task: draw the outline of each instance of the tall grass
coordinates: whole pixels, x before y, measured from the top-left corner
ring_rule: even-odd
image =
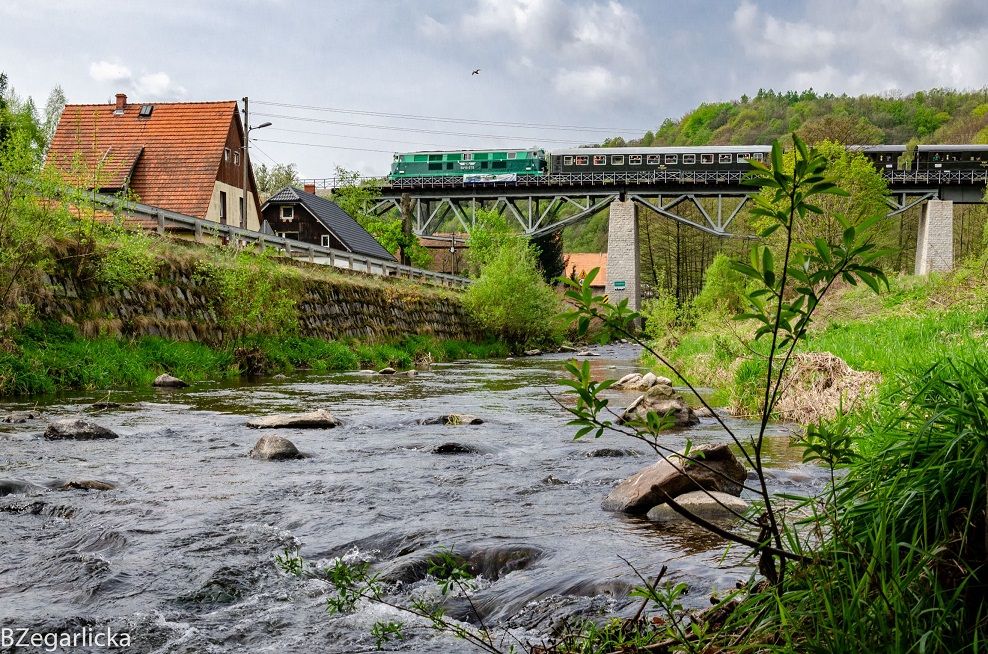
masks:
[[[394,343],[360,344],[296,336],[261,336],[244,339],[219,349],[197,343],[180,342],[154,337],[130,340],[108,337],[84,338],[75,329],[55,323],[35,323],[24,328],[0,345],[0,396],[50,394],[64,390],[95,390],[129,386],[148,386],[157,375],[167,372],[190,382],[235,377],[242,374],[265,374],[301,368],[324,371],[390,366],[407,369],[417,361],[443,361],[466,358],[483,358],[506,355],[507,349],[501,342],[475,343],[439,340],[423,336],[410,336]]]
[[[800,566],[782,596],[769,588],[747,598],[726,631],[749,632],[750,649],[764,651],[875,652],[981,652],[988,646],[988,558],[985,521],[988,486],[988,360],[982,356],[937,364],[897,391],[886,395],[876,413],[856,424],[852,419],[841,428],[855,430],[859,454],[853,458],[842,481],[813,518],[803,523],[823,535],[822,545],[809,549],[814,561]]]

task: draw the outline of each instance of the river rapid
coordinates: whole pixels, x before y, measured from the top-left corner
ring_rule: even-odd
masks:
[[[443,546],[465,555],[482,573],[473,601],[480,618],[531,638],[551,633],[566,615],[626,615],[638,605],[626,592],[639,580],[624,559],[649,578],[667,564],[667,579],[689,583],[686,605],[703,606],[713,589],[729,589],[753,573],[740,548],[724,554],[724,542],[687,526],[663,526],[601,510],[600,502],[614,484],[656,460],[643,444],[613,436],[575,441],[567,416],[548,394],[562,392],[564,356],[437,364],[411,378],[299,372],[285,379],[233,385],[203,384],[176,391],[119,391],[111,399],[134,405],[100,412],[89,406],[108,394],[81,394],[38,403],[2,403],[0,412],[39,409],[43,418],[0,427],[0,482],[0,532],[0,627],[71,633],[87,628],[131,635],[130,652],[378,652],[369,633],[373,622],[403,617],[384,606],[362,606],[350,616],[326,614],[327,582],[314,576],[297,578],[277,569],[274,556],[297,546],[311,571],[341,556],[370,560],[391,579],[402,580],[396,599],[432,592],[433,584],[423,577],[421,559]],[[244,426],[248,416],[299,412],[318,408],[329,408],[345,425],[331,430],[272,430],[292,440],[309,458],[293,461],[256,461],[246,455],[262,433]],[[823,470],[802,464],[781,426],[769,440],[767,456],[773,490],[807,493],[824,487]],[[49,441],[40,437],[46,420],[81,414],[121,434],[117,440]],[[475,651],[467,644],[413,625],[405,641],[384,646],[386,650],[428,653]],[[637,349],[608,345],[590,362],[598,379],[637,371]],[[726,440],[711,418],[696,427],[665,437],[671,447]],[[486,422],[470,426],[419,425],[416,420],[451,412],[475,414]],[[114,484],[114,490],[49,490],[52,480],[100,480]],[[476,450],[466,454],[436,454],[434,448],[452,441]],[[451,614],[476,623],[478,616],[462,602],[451,605]],[[630,402],[636,394],[612,392],[615,405]],[[750,435],[753,425],[731,419],[732,428]],[[106,652],[104,648],[82,646],[66,652]]]

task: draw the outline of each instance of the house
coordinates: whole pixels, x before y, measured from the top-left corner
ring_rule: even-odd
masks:
[[[304,189],[285,187],[270,197],[261,208],[261,218],[266,230],[283,237],[367,256],[396,261],[395,257],[390,253],[352,217],[331,200],[316,195],[314,186],[309,185]]]
[[[604,290],[606,286],[607,274],[607,253],[570,253],[564,255],[564,275],[572,279],[582,281],[593,268],[600,268],[598,273],[591,284],[591,289]]]
[[[67,182],[75,186],[107,193],[133,193],[139,202],[201,219],[259,230],[259,206],[253,172],[248,161],[244,161],[244,131],[236,101],[204,102],[129,103],[126,94],[116,94],[116,104],[79,104],[65,106],[48,152],[46,165],[56,167]],[[245,166],[247,191],[245,204],[244,179]]]
[[[468,250],[468,234],[462,233],[435,233],[430,236],[419,236],[419,244],[428,250],[432,258],[431,270],[457,275],[464,273],[467,269],[466,254]]]

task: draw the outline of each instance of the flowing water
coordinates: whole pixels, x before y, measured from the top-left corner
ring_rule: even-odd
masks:
[[[370,560],[400,585],[399,601],[434,587],[423,575],[422,559],[444,546],[464,555],[482,572],[472,610],[463,603],[451,606],[452,615],[510,627],[519,635],[549,634],[566,615],[627,614],[637,604],[626,593],[638,580],[629,563],[649,577],[668,564],[668,579],[689,583],[686,605],[703,605],[713,588],[729,588],[752,574],[740,551],[724,553],[723,542],[687,526],[669,527],[600,510],[600,502],[613,484],[655,460],[644,445],[614,436],[574,442],[567,416],[546,392],[562,392],[563,356],[435,365],[413,378],[300,372],[284,380],[232,386],[204,384],[178,391],[115,392],[112,399],[134,405],[98,412],[88,406],[106,394],[64,397],[41,406],[6,403],[2,410],[40,409],[43,419],[0,427],[0,482],[0,515],[0,627],[74,633],[85,628],[131,634],[131,652],[377,652],[369,631],[375,621],[401,618],[392,609],[364,605],[351,615],[329,616],[324,608],[329,585],[314,575],[299,579],[276,568],[274,556],[297,545],[311,570],[342,556]],[[327,407],[346,424],[332,430],[278,430],[310,457],[295,461],[264,462],[245,456],[261,433],[245,427],[246,416],[301,411]],[[774,489],[804,493],[824,485],[822,470],[802,464],[781,428],[767,445]],[[40,437],[47,419],[83,414],[121,434],[115,441],[49,441]],[[472,651],[470,645],[414,627],[408,640],[385,648],[423,653]],[[617,377],[636,370],[634,349],[615,345],[591,361],[598,378]],[[670,446],[726,440],[711,419],[696,427],[667,437]],[[476,426],[419,426],[418,419],[451,412],[473,413],[486,421]],[[117,486],[112,490],[48,490],[52,480],[102,480]],[[435,454],[434,448],[452,441],[476,450],[461,454]],[[750,434],[754,425],[732,420],[732,427]],[[629,402],[635,395],[614,392],[615,401]],[[81,647],[72,652],[107,650]]]

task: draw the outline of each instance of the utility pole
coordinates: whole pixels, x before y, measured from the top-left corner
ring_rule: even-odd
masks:
[[[408,251],[411,247],[412,231],[412,201],[409,193],[403,193],[400,201],[402,220],[402,243],[399,249],[400,262],[404,265],[411,265],[410,255]]]
[[[242,159],[243,173],[243,194],[240,224],[241,229],[246,229],[248,206],[248,139],[249,135],[248,122],[248,97],[244,95],[243,100],[244,107],[243,110],[243,151]]]

